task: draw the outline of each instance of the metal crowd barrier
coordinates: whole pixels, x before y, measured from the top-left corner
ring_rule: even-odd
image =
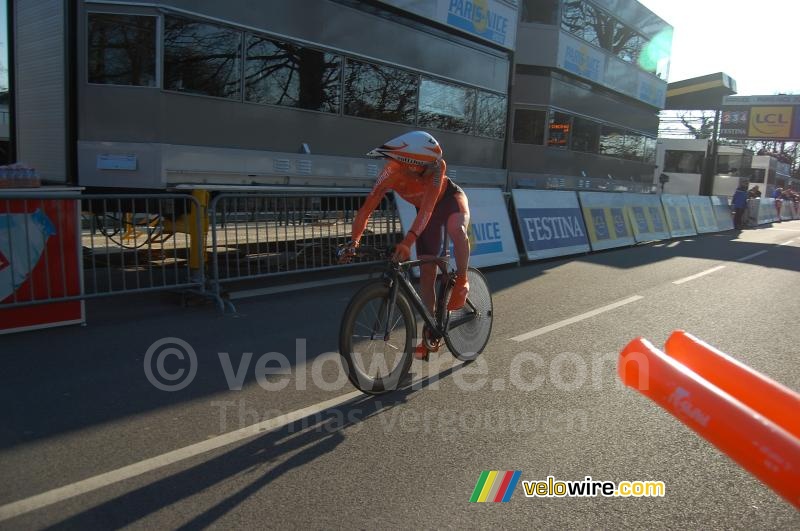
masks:
[[[180,194],[128,194],[124,195],[82,195],[81,222],[85,293],[87,297],[116,294],[122,292],[140,292],[172,289],[197,288],[202,291],[205,284],[205,266],[202,256],[202,245],[192,246],[192,235],[201,235],[203,217],[199,202],[192,196]]]
[[[367,195],[368,190],[289,190],[250,192],[222,192],[209,201],[187,194],[86,194],[40,191],[0,192],[0,302],[0,309],[121,294],[168,290],[192,291],[215,299],[224,311],[226,303],[222,296],[222,285],[228,282],[337,269],[337,247],[350,239],[354,216]],[[396,203],[390,193],[374,211],[361,242],[366,246],[391,247],[403,235]],[[752,227],[775,218],[773,200],[748,200],[747,222]],[[794,217],[800,215],[794,205],[787,205]]]
[[[337,246],[350,240],[353,218],[367,195],[367,191],[326,191],[324,195],[310,191],[288,193],[225,193],[215,196],[209,206],[210,234],[210,253],[209,270],[212,293],[219,298],[222,283],[302,272],[320,271],[342,267],[337,262]],[[395,202],[388,195],[373,213],[361,243],[370,246],[388,246],[394,244],[402,231]]]
[[[192,259],[191,234],[200,234],[202,219],[198,202],[192,196],[176,194],[83,194],[32,190],[23,192],[0,192],[0,302],[0,309],[98,297],[126,293],[195,288],[203,293],[205,285],[205,273],[200,246],[195,249],[196,257]]]

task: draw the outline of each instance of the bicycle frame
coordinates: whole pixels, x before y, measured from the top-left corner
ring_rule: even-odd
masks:
[[[454,328],[460,326],[477,318],[479,313],[468,299],[466,304],[472,309],[472,313],[466,315],[451,324],[449,320],[449,313],[446,308],[442,308],[442,322],[438,321],[436,317],[432,315],[409,280],[407,272],[413,267],[431,263],[435,263],[444,279],[440,285],[440,289],[437,295],[437,304],[444,304],[444,297],[450,277],[449,266],[449,255],[445,254],[444,256],[425,258],[399,263],[392,262],[386,276],[390,283],[390,292],[383,340],[388,341],[391,332],[390,327],[398,291],[402,290],[414,309],[416,310],[433,333],[433,339],[444,337],[448,328]]]

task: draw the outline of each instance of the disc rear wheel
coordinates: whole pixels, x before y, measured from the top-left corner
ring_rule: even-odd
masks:
[[[484,276],[477,269],[470,267],[467,273],[469,285],[469,292],[464,307],[449,314],[445,339],[447,345],[450,351],[457,359],[468,362],[474,360],[485,349],[491,334],[493,315],[493,309],[491,293]],[[452,286],[448,291],[448,298],[451,290]]]

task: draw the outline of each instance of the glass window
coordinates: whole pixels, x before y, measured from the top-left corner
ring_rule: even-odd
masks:
[[[522,5],[521,22],[527,22],[540,23],[553,25],[556,24],[559,0],[523,0]]]
[[[583,1],[579,0],[568,0],[563,3],[562,9],[561,26],[562,30],[570,33],[580,38],[584,38],[584,28],[586,24],[584,17]]]
[[[345,99],[344,112],[349,115],[410,124],[414,122],[417,103],[416,98],[419,75],[386,66],[377,65],[348,59],[346,63],[345,76]]]
[[[601,10],[590,4],[584,4],[583,8],[584,12],[583,19],[583,39],[590,43],[600,47],[605,48],[612,39],[614,19]]]
[[[566,149],[570,135],[571,125],[571,116],[563,113],[551,111],[550,114],[549,125],[548,146],[553,147],[560,147]]]
[[[144,86],[156,87],[156,18],[151,16],[122,15],[90,13],[88,17],[88,79],[89,83]]]
[[[241,51],[242,33],[219,26],[166,15],[164,33],[164,89],[212,96],[239,99],[241,92]]]
[[[624,151],[622,157],[629,160],[640,161],[644,160],[645,148],[645,136],[630,132],[626,135]]]
[[[655,164],[656,144],[656,138],[645,138],[645,149],[643,162],[651,164]]]
[[[417,118],[418,126],[429,127],[464,133],[471,131],[475,105],[476,90],[423,78],[420,85],[419,96],[419,112]]]
[[[478,135],[501,139],[505,137],[506,125],[506,97],[491,93],[479,91],[478,96],[478,100],[476,122],[476,132]]]
[[[615,42],[615,52],[617,56],[627,62],[638,64],[638,60],[647,41],[639,34],[625,27],[624,31],[620,33],[618,38]]]
[[[604,11],[590,4],[585,4],[585,30],[584,39],[612,53],[616,53],[615,48],[625,29],[625,27],[615,18]]]
[[[544,144],[544,134],[547,118],[547,113],[543,111],[520,109],[515,110],[513,140],[516,143],[536,144],[540,145]]]
[[[618,157],[624,156],[625,150],[625,131],[619,128],[603,125],[601,128],[601,132],[599,144],[599,154]]]
[[[702,167],[705,156],[705,152],[699,151],[665,150],[664,171],[679,173],[691,173],[698,174],[702,173]]]
[[[599,148],[600,128],[600,124],[583,118],[575,117],[573,121],[573,127],[571,141],[571,149],[577,151],[591,153],[598,153]]]
[[[247,101],[337,113],[340,105],[341,60],[338,56],[293,44],[276,41],[248,34],[247,38],[245,72],[245,97]]]

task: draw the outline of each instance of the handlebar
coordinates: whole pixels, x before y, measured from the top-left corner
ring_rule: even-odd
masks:
[[[446,271],[449,265],[450,255],[438,256],[427,256],[413,260],[397,263],[392,260],[394,246],[385,247],[365,246],[361,246],[354,248],[344,244],[339,246],[338,254],[341,263],[346,263],[355,258],[364,258],[379,261],[388,261],[397,265],[399,269],[406,270],[419,265],[431,263],[435,263],[442,271]]]

